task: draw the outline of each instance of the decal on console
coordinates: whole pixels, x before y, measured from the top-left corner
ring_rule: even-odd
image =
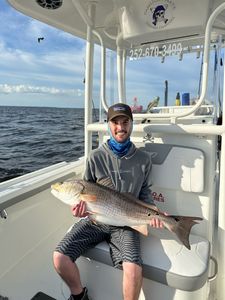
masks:
[[[165,202],[165,199],[162,193],[152,192],[151,195],[153,200],[156,201],[161,202]]]

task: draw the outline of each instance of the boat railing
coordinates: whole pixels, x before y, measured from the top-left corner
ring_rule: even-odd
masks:
[[[193,135],[210,135],[219,136],[217,135],[224,136],[225,134],[225,125],[205,124],[191,124],[191,126],[187,124],[161,124],[137,123],[139,124],[134,124],[133,129],[133,133],[153,134],[156,133],[172,134]],[[99,136],[103,136],[108,133],[108,127],[107,123],[93,123],[88,125],[87,130],[89,132],[98,132]]]
[[[50,187],[50,185],[56,181],[65,180],[72,177],[79,173],[83,172],[83,168],[84,162],[83,157],[77,161],[73,162],[62,162],[27,174],[4,182],[0,183],[0,213],[9,207],[13,205],[22,201],[28,197],[30,197]]]

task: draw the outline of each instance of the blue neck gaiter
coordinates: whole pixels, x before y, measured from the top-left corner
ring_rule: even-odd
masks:
[[[118,143],[115,139],[111,137],[108,141],[108,144],[110,148],[113,152],[115,154],[120,157],[121,157],[127,154],[131,146],[131,143],[130,138],[124,142],[122,143]]]

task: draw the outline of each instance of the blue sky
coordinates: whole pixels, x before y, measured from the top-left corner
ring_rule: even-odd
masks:
[[[48,106],[61,107],[83,107],[84,97],[84,86],[83,82],[84,74],[85,45],[84,41],[71,35],[53,28],[23,15],[12,8],[5,0],[1,0],[0,17],[1,22],[0,33],[0,105]],[[128,81],[127,86],[127,102],[132,105],[133,98],[137,96],[140,103],[146,106],[150,100],[159,95],[163,105],[164,89],[164,84],[165,80],[169,80],[169,104],[174,104],[176,92],[190,92],[192,98],[197,97],[199,74],[201,60],[188,56],[183,59],[182,65],[176,56],[171,58],[162,65],[159,59],[154,62],[150,60],[152,59],[128,62],[127,66],[128,70],[127,77]],[[96,107],[99,103],[99,55],[97,55],[95,62],[96,67],[95,72],[93,97]],[[115,81],[114,85],[115,89],[113,93],[107,92],[107,99],[112,95],[116,100],[117,96]],[[44,40],[38,43],[38,37],[44,37]],[[99,50],[97,47],[97,53],[99,54]],[[110,68],[108,65],[108,73]],[[114,65],[114,73],[116,72]]]
[[[85,44],[83,40],[76,38],[71,35],[55,29],[21,14],[12,8],[5,0],[1,0],[0,17],[1,22],[0,33],[0,105],[48,106],[69,107],[81,107],[83,103],[83,97],[84,83],[83,85],[84,70]],[[38,43],[38,37],[44,37],[44,40]]]

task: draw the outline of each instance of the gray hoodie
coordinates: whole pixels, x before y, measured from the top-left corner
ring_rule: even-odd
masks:
[[[89,158],[87,162],[86,171],[84,175],[84,179],[86,180],[95,182],[106,177],[110,177],[114,185],[116,190],[120,192],[127,192],[131,193],[136,197],[144,201],[154,205],[153,200],[151,196],[151,184],[152,186],[151,175],[152,163],[150,154],[135,147],[133,142],[127,154],[123,157],[119,157],[113,153],[113,152],[109,147],[107,142],[98,148],[92,151]]]

